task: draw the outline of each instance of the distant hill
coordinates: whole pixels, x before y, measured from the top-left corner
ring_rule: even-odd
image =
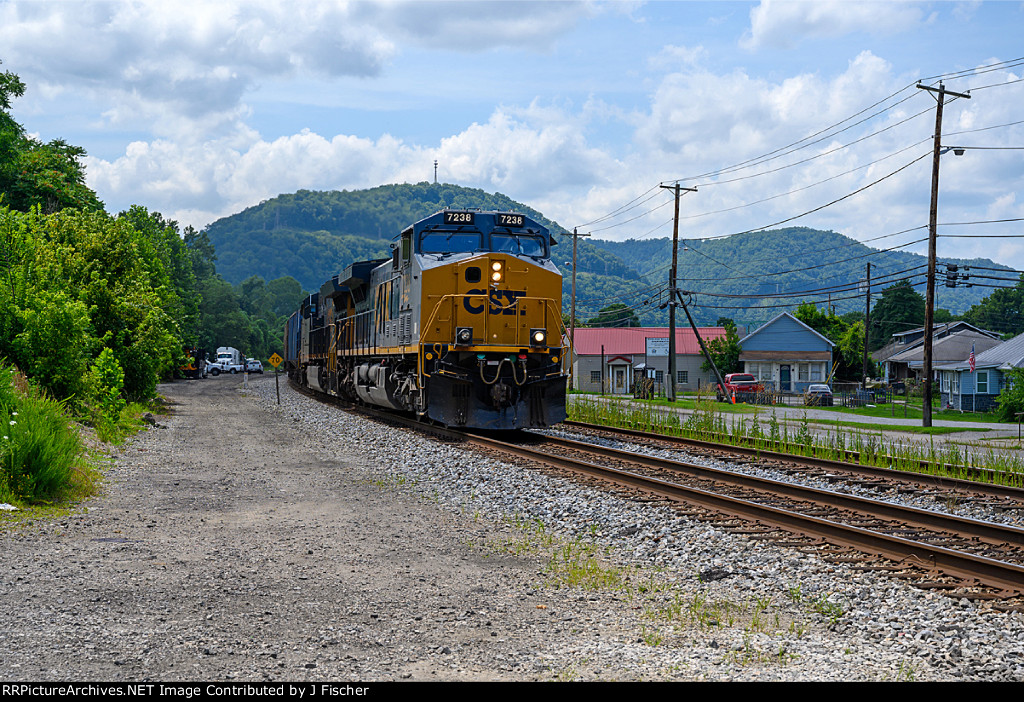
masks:
[[[925,271],[926,256],[900,251],[879,251],[838,233],[805,228],[786,228],[705,240],[680,240],[678,256],[678,287],[695,293],[696,313],[702,320],[713,322],[720,316],[730,317],[740,324],[753,324],[766,321],[788,308],[771,306],[796,301],[820,301],[823,309],[828,296],[822,289],[854,286],[865,279],[867,262],[871,262],[872,300],[876,302],[882,289],[904,277]],[[671,238],[617,241],[592,240],[592,244],[612,254],[652,282],[667,281],[671,257]],[[990,287],[945,288],[944,267],[940,265],[936,290],[936,307],[959,315],[993,291]],[[831,300],[838,314],[864,311],[865,291],[833,293]],[[955,259],[942,257],[941,262],[1010,269],[986,259]],[[757,295],[782,294],[793,296],[783,299],[738,300],[712,296],[708,293],[723,295]],[[923,295],[924,285],[917,288]]]
[[[367,190],[349,191],[301,191],[276,197],[210,224],[206,230],[217,253],[217,270],[228,282],[237,283],[255,274],[269,281],[287,274],[298,280],[305,289],[314,290],[352,261],[384,257],[390,254],[390,243],[407,225],[445,208],[472,208],[523,212],[549,227],[556,234],[566,231],[536,211],[501,194],[447,184],[420,183],[381,186]]]
[[[306,290],[313,290],[353,261],[389,256],[389,244],[407,225],[446,207],[524,212],[548,226],[560,242],[551,255],[564,274],[564,310],[570,311],[572,242],[565,229],[534,210],[501,194],[447,184],[420,183],[381,186],[360,191],[301,191],[284,194],[212,223],[206,230],[217,253],[217,272],[234,284],[254,275],[269,281],[286,275],[297,279]],[[740,324],[756,326],[788,308],[771,306],[785,302],[824,301],[827,296],[815,290],[863,281],[867,261],[872,262],[872,296],[876,300],[882,288],[899,278],[896,274],[927,263],[924,256],[898,251],[880,252],[835,232],[801,228],[788,228],[707,240],[681,240],[679,250],[679,288],[695,292],[695,305],[691,310],[699,324],[714,324],[719,317],[730,317]],[[643,325],[667,325],[668,311],[659,307],[658,289],[666,286],[671,256],[670,238],[618,242],[580,238],[578,247],[577,320],[585,321],[616,301],[635,307]],[[939,280],[936,305],[959,315],[991,292],[992,288],[945,288]],[[838,314],[864,310],[864,293],[841,293],[831,298]],[[737,300],[708,294],[737,295],[788,293],[788,299]],[[951,263],[1006,268],[986,260],[942,259]]]

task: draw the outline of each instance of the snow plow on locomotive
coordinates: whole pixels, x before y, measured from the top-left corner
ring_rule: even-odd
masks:
[[[354,401],[410,412],[448,426],[504,430],[553,425],[565,419],[567,349],[561,315],[561,275],[550,259],[551,236],[546,227],[519,213],[443,210],[406,228],[393,246],[392,258],[353,263],[311,295],[285,324],[285,361],[290,377],[299,384]]]

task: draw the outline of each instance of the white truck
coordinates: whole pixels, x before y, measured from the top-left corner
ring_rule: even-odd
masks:
[[[210,361],[207,366],[207,371],[210,375],[217,376],[221,373],[231,373],[233,374],[245,371],[245,364],[244,357],[238,349],[231,347],[218,347],[216,358]]]

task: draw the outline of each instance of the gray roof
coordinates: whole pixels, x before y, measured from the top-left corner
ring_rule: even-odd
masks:
[[[754,331],[741,338],[738,343],[742,346],[745,341],[765,330],[782,318],[787,317],[827,343],[831,347],[837,346],[823,335],[801,321],[793,315],[787,312],[782,312],[771,319]]]
[[[955,333],[958,331],[974,331],[990,337],[998,339],[1000,334],[996,332],[979,328],[962,320],[956,320],[949,322],[933,323],[933,336],[942,333]],[[924,326],[892,334],[892,337],[905,336],[924,333]]]
[[[976,368],[997,368],[1001,370],[1006,370],[1010,368],[1024,367],[1024,333],[994,347],[976,354]],[[969,369],[969,360],[965,357],[962,361],[945,365],[941,369],[948,370],[964,370]]]
[[[933,365],[955,363],[962,360],[966,363],[973,345],[977,357],[979,353],[1005,343],[980,333],[969,331],[964,331],[951,334],[940,339],[933,339],[932,351]],[[889,358],[889,362],[905,363],[915,367],[923,365],[923,344],[901,352]]]

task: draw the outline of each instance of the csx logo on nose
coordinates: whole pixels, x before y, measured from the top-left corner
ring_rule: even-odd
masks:
[[[488,313],[494,315],[502,314],[507,315],[516,315],[515,299],[525,296],[525,291],[501,290],[490,290],[474,289],[468,291],[468,295],[487,295],[489,303]],[[464,308],[471,314],[480,314],[484,312],[485,305],[482,301],[478,304],[473,303],[478,301],[472,297],[464,297]],[[525,315],[527,310],[521,309],[519,313]]]

